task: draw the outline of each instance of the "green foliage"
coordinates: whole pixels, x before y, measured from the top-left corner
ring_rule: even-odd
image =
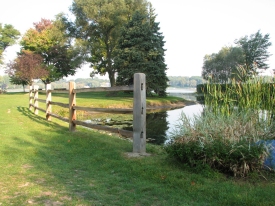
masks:
[[[115,56],[118,40],[122,26],[130,19],[134,11],[138,10],[146,13],[146,8],[147,2],[144,0],[137,1],[133,0],[114,0],[110,1],[100,0],[75,0],[72,5],[71,10],[76,17],[75,22],[70,22],[68,19],[64,18],[65,22],[67,22],[69,34],[82,39],[82,45],[86,50],[86,59],[91,65],[96,73],[105,75],[107,73],[110,80],[111,86],[115,86],[115,76],[116,70],[113,65],[113,61]]]
[[[250,37],[246,36],[239,39],[234,42],[238,45],[235,47],[223,47],[218,53],[214,53],[210,55],[205,55],[203,65],[202,75],[204,79],[209,80],[210,78],[213,83],[225,83],[229,82],[233,79],[244,82],[248,80],[249,78],[254,77],[259,74],[262,70],[266,70],[269,66],[265,63],[270,55],[268,51],[269,46],[271,46],[271,42],[269,42],[269,34],[262,35],[259,31],[254,34],[250,35]],[[241,72],[238,68],[243,67],[245,72]]]
[[[236,41],[236,45],[237,43],[242,49],[245,58],[245,62],[244,66],[246,73],[247,76],[242,79],[245,80],[250,77],[254,76],[258,74],[260,70],[264,70],[268,69],[268,65],[265,63],[270,55],[268,51],[268,49],[272,44],[269,40],[269,34],[262,35],[260,31],[260,30],[254,34],[250,35],[250,37],[247,36],[243,37]]]
[[[10,83],[14,85],[22,85],[23,87],[24,89],[25,87],[25,86],[30,84],[30,82],[28,82],[28,81],[14,75],[15,76],[10,76]]]
[[[118,72],[117,83],[119,85],[132,85],[134,73],[145,73],[146,77],[146,89],[147,95],[151,93],[152,89],[158,96],[165,96],[168,80],[166,73],[167,68],[164,62],[164,48],[163,50],[164,43],[162,34],[159,31],[159,23],[155,23],[155,16],[151,7],[150,17],[138,12],[136,12],[131,20],[125,26],[122,30],[121,37],[119,41],[117,55],[114,62],[116,68]]]
[[[176,158],[182,162],[194,167],[203,165],[207,165],[224,173],[231,174],[240,177],[245,177],[251,172],[255,171],[259,172],[262,168],[264,158],[268,157],[268,148],[262,144],[257,144],[258,141],[264,139],[274,138],[274,132],[271,126],[267,126],[264,120],[258,121],[258,113],[245,111],[239,112],[233,112],[230,116],[226,116],[220,113],[215,115],[212,111],[205,108],[202,116],[196,116],[192,119],[188,119],[185,114],[182,114],[178,128],[172,136],[172,140],[165,148],[169,155]]]
[[[46,84],[55,81],[67,76],[75,74],[77,68],[79,68],[82,63],[81,49],[77,45],[77,41],[73,46],[72,41],[66,33],[65,25],[63,24],[61,15],[58,15],[53,22],[49,20],[45,19],[41,19],[41,21],[37,23],[34,23],[35,28],[29,29],[24,35],[20,43],[22,47],[22,50],[28,50],[40,55],[43,57],[44,65],[46,65],[48,72],[48,76],[40,79]]]
[[[1,23],[0,24],[0,64],[2,64],[2,57],[3,53],[7,47],[11,46],[16,43],[16,41],[19,37],[20,36],[20,32],[13,27],[13,26],[9,24],[5,24],[3,27]]]
[[[275,95],[275,83],[265,83],[262,78],[257,79],[252,79],[244,83],[232,81],[232,84],[227,85],[213,84],[206,84],[206,91],[204,91],[205,104],[211,108],[215,112],[221,112],[225,115],[229,115],[236,109],[240,111],[250,109],[260,112],[263,110],[266,110],[266,121],[268,122],[272,121],[272,115],[275,114],[275,101],[274,103]]]
[[[205,108],[201,116],[195,116],[192,120],[183,115],[177,131],[172,136],[173,141],[166,147],[167,152],[181,161],[187,163],[191,166],[203,165],[207,165],[220,171],[243,177],[254,171],[260,171],[263,165],[263,161],[268,155],[268,148],[261,144],[257,144],[261,140],[275,139],[275,124],[274,120],[275,108],[275,84],[265,83],[260,79],[255,79],[242,83],[233,81],[231,85],[211,84],[207,84],[204,93]]]
[[[202,77],[207,80],[211,78],[211,82],[226,83],[232,79],[237,77],[237,70],[238,66],[243,64],[244,62],[244,56],[241,48],[237,47],[223,47],[218,53],[214,53],[210,55],[205,55],[203,64]]]

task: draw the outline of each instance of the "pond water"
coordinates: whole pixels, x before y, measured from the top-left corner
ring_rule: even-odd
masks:
[[[191,118],[195,115],[200,115],[203,109],[202,105],[198,104],[196,105],[188,106],[181,108],[167,111],[147,113],[146,116],[146,135],[148,142],[155,144],[161,145],[162,144],[169,140],[169,138],[177,126],[182,113],[186,114],[188,116],[187,117]]]
[[[162,144],[166,142],[171,134],[176,128],[176,126],[179,122],[182,113],[183,113],[188,116],[187,117],[191,118],[195,115],[200,115],[203,109],[203,106],[199,104],[195,104],[197,105],[186,106],[182,108],[170,110],[167,111],[147,113],[146,118],[146,134],[148,141],[149,142],[155,144]],[[171,88],[167,90],[169,96],[176,96],[181,97],[188,100],[196,101],[195,90],[196,89],[185,89]]]
[[[194,104],[196,105],[186,106],[182,108],[174,109],[166,111],[156,112],[151,111],[146,113],[146,137],[148,142],[153,144],[157,144],[159,145],[164,144],[168,140],[171,133],[175,130],[180,118],[182,113],[186,114],[190,119],[195,115],[200,115],[203,109],[202,105],[198,104]],[[189,100],[196,101],[195,89],[187,89],[169,88],[167,91],[168,95],[180,97]],[[106,120],[105,124],[109,126],[118,127],[127,130],[133,130],[132,125],[132,121],[114,122],[109,122]],[[99,122],[93,122],[95,120],[90,120],[88,121],[96,124]]]
[[[186,106],[182,108],[173,110],[166,111],[167,113],[167,117],[166,119],[168,123],[168,127],[169,127],[167,131],[166,132],[167,135],[172,132],[175,127],[175,125],[177,125],[179,119],[182,113],[184,113],[188,118],[192,118],[195,115],[200,115],[203,110],[203,106],[199,104],[195,104],[197,105]]]

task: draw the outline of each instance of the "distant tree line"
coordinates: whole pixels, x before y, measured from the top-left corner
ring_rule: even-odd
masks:
[[[73,79],[71,80],[61,79],[57,81],[51,83],[53,89],[56,88],[67,88],[68,86],[68,82],[73,80],[76,84],[77,88],[92,87],[110,86],[110,83],[108,79],[103,79],[96,77],[92,77],[94,78],[78,78],[74,80]],[[168,76],[169,82],[168,80],[168,85],[171,87],[177,87],[181,88],[186,87],[195,87],[199,84],[203,84],[205,81],[202,77],[198,76],[193,76],[189,77],[185,76]],[[12,82],[10,82],[8,75],[3,75],[5,76],[0,76],[0,86],[7,88],[11,88],[15,89],[18,88],[22,88],[22,85],[17,85]],[[44,83],[40,80],[39,80],[34,83],[40,87],[38,88],[43,88],[45,87]]]
[[[169,82],[170,83],[168,83],[170,87],[195,87],[199,84],[203,84],[204,82],[203,78],[200,76],[193,76],[189,77],[183,76],[168,76]]]
[[[78,78],[74,80],[72,79],[73,80],[67,79],[69,80],[63,79],[61,79],[57,81],[55,81],[51,83],[52,87],[52,89],[64,88],[68,88],[68,83],[69,81],[73,81],[76,83],[76,87],[78,88],[91,87],[89,88],[95,87],[99,87],[111,85],[110,84],[108,79],[103,79],[96,77],[92,78]],[[11,89],[23,89],[21,88],[25,85],[15,84],[11,81],[11,80],[8,75],[2,75],[4,76],[0,76],[0,87],[2,90]],[[45,88],[45,85],[43,81],[41,80],[36,80],[34,84],[39,86],[40,90],[41,89]]]
[[[92,78],[78,78],[74,80],[72,79],[73,80],[67,79],[69,80],[63,79],[61,79],[57,81],[51,83],[52,90],[53,89],[64,89],[64,88],[68,89],[68,82],[70,81],[74,81],[76,84],[76,88],[83,88],[88,87],[86,88],[99,87],[105,87],[109,85],[109,80],[107,79],[101,79],[97,77]],[[40,89],[46,88],[45,87],[44,83],[40,80],[39,80],[34,84],[37,85],[38,85]]]

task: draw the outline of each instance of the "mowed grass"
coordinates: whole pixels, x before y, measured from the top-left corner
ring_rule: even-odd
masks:
[[[236,179],[208,170],[192,170],[168,158],[161,146],[147,145],[147,152],[152,155],[146,157],[130,158],[126,155],[133,150],[131,141],[121,139],[114,135],[110,135],[83,128],[77,126],[77,131],[72,133],[68,131],[68,124],[53,118],[51,122],[46,121],[42,112],[35,116],[28,108],[28,93],[9,93],[0,95],[0,193],[0,205],[124,205],[134,206],[153,205],[266,205],[274,205],[275,199],[274,193],[275,189],[275,181],[274,174],[270,174],[264,178],[252,176],[245,180]],[[91,103],[86,96],[77,100],[78,102],[85,101]]]
[[[133,93],[131,92],[88,92],[84,93],[76,93],[76,105],[78,106],[98,108],[133,108]],[[155,108],[156,107],[166,106],[170,104],[178,104],[176,103],[182,104],[187,101],[179,97],[169,96],[164,98],[160,98],[156,97],[146,97],[146,103],[147,107]],[[77,111],[77,119],[80,120],[99,118],[123,119],[123,116],[127,116],[124,114],[114,114],[100,113],[102,114],[95,113],[91,114],[90,112],[81,111]],[[68,93],[52,93],[52,101],[57,102],[68,104]],[[61,116],[68,117],[68,109],[63,107],[57,106],[52,106],[52,112]],[[45,93],[39,93],[39,99],[46,99]],[[39,102],[39,107],[45,109],[45,103]],[[133,114],[128,114],[127,119],[131,118]]]
[[[132,108],[133,106],[133,93],[131,92],[87,92],[85,93],[76,93],[77,102],[76,100],[77,105],[84,106],[94,107],[99,108]],[[159,98],[155,96],[151,97],[147,97],[146,100],[147,106],[160,106],[164,104],[166,104],[184,102],[184,101],[181,97],[168,96],[164,98]],[[53,93],[52,96],[53,101],[56,101],[64,103],[68,103],[68,94],[64,93]],[[41,98],[45,98],[45,93],[39,93],[39,98],[41,95]]]

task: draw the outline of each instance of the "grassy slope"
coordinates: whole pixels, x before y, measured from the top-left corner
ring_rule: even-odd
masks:
[[[132,143],[113,136],[82,128],[73,133],[69,133],[67,124],[55,119],[50,122],[45,121],[43,114],[36,116],[28,109],[28,95],[21,93],[0,95],[1,110],[0,108],[0,205],[25,205],[29,204],[46,205],[180,205],[273,205],[275,200],[274,194],[275,184],[274,179],[267,181],[246,182],[233,180],[213,172],[202,172],[194,173],[169,159],[160,147],[147,145],[147,151],[153,156],[141,158],[129,158],[124,154],[132,151]]]

